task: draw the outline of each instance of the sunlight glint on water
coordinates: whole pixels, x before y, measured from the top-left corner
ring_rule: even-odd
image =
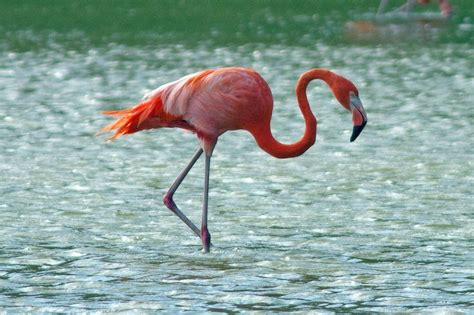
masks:
[[[56,48],[25,52],[11,50],[0,55],[1,131],[0,185],[1,201],[0,308],[10,311],[64,312],[69,310],[152,311],[311,311],[463,311],[473,306],[473,295],[472,134],[472,47],[465,44],[387,46],[354,44],[343,48],[319,41],[308,47],[254,44],[218,47],[208,43],[194,47],[160,44],[146,49],[116,44],[79,51],[62,49],[60,41]],[[225,133],[216,149],[211,172],[210,229],[215,247],[210,255],[201,254],[199,240],[161,204],[162,195],[197,147],[195,136],[174,129],[146,132],[106,143],[94,134],[109,121],[100,111],[134,105],[146,91],[199,69],[239,64],[257,69],[271,85],[275,100],[273,131],[285,143],[300,138],[303,127],[293,90],[298,74],[312,67],[329,67],[352,79],[359,88],[370,122],[357,141],[349,145],[351,118],[334,100],[323,83],[313,83],[307,92],[319,119],[317,144],[303,156],[292,160],[275,160],[258,149],[250,135],[244,132]],[[195,222],[199,222],[204,164],[200,160],[174,198]]]

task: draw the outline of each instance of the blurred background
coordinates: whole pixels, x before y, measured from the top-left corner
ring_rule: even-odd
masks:
[[[179,312],[221,312],[387,312],[468,313],[474,311],[473,117],[474,7],[472,0],[451,0],[453,15],[448,19],[440,17],[437,2],[417,8],[408,16],[376,15],[380,1],[351,0],[193,1],[1,1],[0,9],[0,309],[9,312],[127,312],[134,313]],[[275,101],[272,128],[276,138],[289,143],[301,137],[304,127],[294,94],[295,83],[300,73],[315,67],[330,68],[355,82],[368,115],[368,124],[356,142],[348,144],[352,128],[350,116],[339,106],[323,83],[313,82],[307,92],[318,121],[317,143],[303,157],[281,161],[264,154],[246,132],[225,133],[216,147],[211,168],[210,229],[215,247],[210,255],[202,255],[200,241],[161,204],[162,196],[198,146],[193,134],[167,129],[144,132],[110,142],[94,134],[111,120],[100,111],[134,106],[147,91],[198,70],[223,66],[249,66],[260,72],[272,88]],[[175,196],[176,203],[198,224],[200,216],[204,164],[200,160]],[[389,1],[387,11],[398,8],[404,1]]]
[[[145,0],[131,1],[120,1],[112,4],[108,1],[74,1],[57,3],[57,1],[13,1],[3,0],[1,13],[2,45],[14,50],[30,50],[54,43],[63,45],[68,49],[87,49],[93,46],[103,46],[111,43],[151,48],[167,44],[182,44],[193,45],[204,42],[209,45],[239,45],[253,43],[310,46],[320,42],[345,45],[354,42],[354,38],[346,36],[346,23],[353,21],[374,18],[380,3],[376,0],[368,1],[356,0],[348,2],[343,0],[325,1],[300,0],[294,3],[282,0],[270,1],[203,1],[198,4],[190,1],[149,1]],[[472,19],[474,9],[470,0],[452,1],[453,12],[452,23],[434,31],[426,31],[425,36],[437,43],[467,43],[473,40]],[[429,5],[416,7],[414,12],[434,13],[438,12],[437,0]],[[401,0],[388,1],[387,12],[396,8],[406,2]],[[405,39],[421,31],[414,28],[403,35]],[[421,28],[437,28],[428,23]]]

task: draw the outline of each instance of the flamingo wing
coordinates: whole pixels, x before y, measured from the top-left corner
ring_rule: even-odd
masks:
[[[107,114],[121,117],[101,130],[101,132],[116,130],[111,140],[123,135],[146,129],[169,127],[177,127],[193,131],[201,138],[216,140],[218,136],[229,130],[246,129],[263,121],[269,122],[271,116],[273,103],[270,89],[265,81],[253,70],[235,67],[212,69],[203,71],[188,75],[176,81],[163,85],[147,94],[143,102],[130,109],[103,112]]]
[[[206,76],[214,70],[207,70],[186,76],[176,81],[163,85],[147,94],[142,102],[131,108],[121,110],[103,111],[104,115],[120,116],[119,118],[102,129],[99,133],[116,130],[114,135],[107,140],[112,140],[120,136],[133,133],[147,129],[169,127],[176,127],[190,130],[196,132],[195,128],[186,121],[183,116],[186,112],[189,101],[197,87],[205,76]]]

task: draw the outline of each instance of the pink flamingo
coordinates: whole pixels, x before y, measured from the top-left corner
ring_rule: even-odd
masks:
[[[410,12],[417,4],[421,5],[425,5],[429,4],[432,0],[407,0],[406,3],[401,6],[392,12]],[[440,13],[444,18],[449,18],[452,14],[452,8],[448,0],[438,0]],[[381,0],[378,10],[377,15],[382,15],[384,12],[389,0]]]
[[[211,236],[208,230],[208,200],[210,165],[211,156],[220,135],[227,131],[241,129],[249,131],[255,139],[259,147],[276,158],[289,158],[301,155],[315,143],[317,121],[310,108],[306,92],[308,84],[315,79],[321,79],[327,83],[335,97],[344,108],[352,112],[353,132],[350,141],[354,141],[362,131],[367,121],[367,116],[358,95],[358,91],[352,82],[326,69],[313,69],[302,74],[296,86],[296,95],[306,125],[303,137],[293,144],[282,144],[274,138],[270,128],[273,105],[272,93],[266,81],[256,72],[250,69],[233,67],[201,71],[188,75],[178,80],[161,86],[148,94],[143,102],[130,109],[103,112],[107,115],[120,116],[116,121],[103,128],[101,132],[115,130],[115,134],[109,139],[114,139],[122,135],[134,133],[141,130],[166,127],[175,127],[193,131],[200,141],[200,146],[189,163],[178,176],[163,198],[164,204],[195,232],[201,239],[204,252],[209,252]],[[201,229],[197,228],[181,211],[174,202],[173,195],[188,173],[204,151],[205,155],[205,177]]]

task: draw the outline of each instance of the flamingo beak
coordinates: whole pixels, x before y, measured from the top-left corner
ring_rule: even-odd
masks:
[[[351,92],[350,99],[350,109],[352,113],[353,127],[353,132],[350,139],[350,142],[353,142],[357,138],[364,128],[367,122],[367,116],[364,108],[358,96],[352,93]]]

